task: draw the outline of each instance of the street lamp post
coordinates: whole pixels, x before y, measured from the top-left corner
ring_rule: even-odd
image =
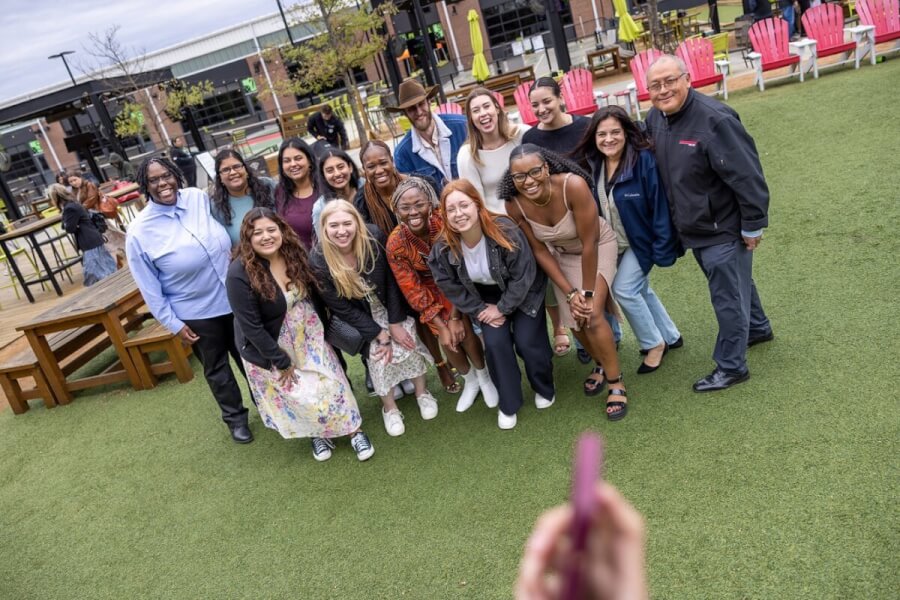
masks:
[[[64,65],[74,87],[78,85],[68,64],[65,56],[76,53],[73,51],[64,51],[57,54],[49,56],[48,59],[51,60],[58,58],[62,59]],[[82,106],[90,121],[93,132],[102,152],[104,148],[104,144],[94,120],[82,97]],[[87,156],[87,161],[93,173],[102,182],[105,178],[102,172],[97,165],[89,147],[86,152]],[[76,127],[77,129],[77,119],[73,117]]]

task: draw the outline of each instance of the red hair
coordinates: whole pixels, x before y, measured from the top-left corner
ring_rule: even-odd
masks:
[[[443,221],[443,225],[440,235],[457,258],[461,255],[460,240],[460,234],[450,228],[446,210],[447,197],[453,192],[458,191],[468,197],[476,204],[478,216],[483,234],[501,246],[509,251],[514,251],[516,247],[503,232],[501,226],[497,224],[496,220],[503,215],[489,211],[485,206],[483,198],[471,182],[465,179],[457,179],[448,183],[443,189],[440,199],[440,210]]]

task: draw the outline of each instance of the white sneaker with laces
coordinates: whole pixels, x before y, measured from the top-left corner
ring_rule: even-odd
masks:
[[[555,400],[555,395],[549,400],[541,395],[536,393],[534,401],[537,409],[544,409],[548,408],[554,404]]]
[[[374,453],[374,449],[367,435],[363,431],[359,431],[353,435],[350,440],[351,446],[357,454],[358,461],[364,461],[370,458]]]
[[[491,379],[488,369],[486,368],[475,371],[477,376],[481,392],[485,403],[488,408],[496,408],[499,403],[499,394],[494,384]]]
[[[470,368],[469,372],[463,376],[464,386],[457,403],[456,408],[456,412],[464,412],[472,406],[480,390],[479,381],[474,368]]]
[[[509,415],[505,415],[502,411],[498,410],[498,427],[502,430],[509,430],[515,427],[517,420],[517,414]]]
[[[382,411],[382,414],[385,428],[389,436],[396,437],[405,434],[405,427],[403,421],[404,417],[398,408],[387,412]]]
[[[415,393],[415,386],[411,380],[407,379],[400,382],[400,386],[402,390],[405,395],[411,395]]]
[[[438,413],[438,405],[436,399],[426,390],[424,393],[416,398],[420,411],[421,416],[423,420],[430,420],[435,418]]]

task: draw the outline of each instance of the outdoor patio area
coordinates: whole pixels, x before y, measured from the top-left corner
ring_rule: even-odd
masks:
[[[421,421],[410,396],[399,402],[407,416],[405,436],[389,438],[381,425],[379,400],[366,396],[359,358],[348,359],[365,427],[378,453],[361,464],[342,438],[329,463],[314,462],[306,440],[282,441],[250,407],[254,444],[234,445],[194,358],[195,379],[183,384],[166,374],[155,389],[137,390],[126,381],[74,392],[72,403],[48,409],[34,399],[23,416],[0,409],[0,542],[6,559],[0,567],[0,599],[230,598],[509,599],[525,540],[538,514],[569,497],[572,442],[586,428],[603,433],[606,441],[606,475],[647,519],[649,576],[652,598],[832,598],[889,599],[900,590],[897,485],[898,423],[897,356],[900,351],[898,239],[895,230],[900,220],[900,119],[895,95],[900,86],[900,59],[831,69],[818,79],[777,83],[759,93],[741,60],[733,58],[728,101],[755,140],[772,196],[764,245],[754,253],[754,273],[776,340],[749,350],[750,381],[720,394],[693,394],[690,383],[708,372],[717,329],[704,276],[689,253],[672,267],[653,269],[652,284],[683,333],[686,347],[669,355],[658,373],[633,377],[642,357],[628,327],[619,352],[629,387],[630,416],[619,424],[606,421],[600,400],[583,396],[580,384],[589,371],[573,355],[554,359],[558,402],[540,413],[527,401],[514,431],[498,431],[495,414],[480,402],[462,415],[430,374],[441,413],[433,421]],[[0,349],[16,337],[15,327],[54,307],[64,307],[81,288],[78,266],[60,296],[33,286],[36,304],[0,289]],[[95,377],[118,359],[112,347],[78,368],[77,377]],[[632,80],[630,73],[600,79],[593,87],[614,93]]]

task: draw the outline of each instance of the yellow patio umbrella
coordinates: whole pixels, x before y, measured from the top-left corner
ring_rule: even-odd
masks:
[[[472,9],[467,13],[467,19],[469,23],[470,38],[474,56],[472,64],[472,75],[475,80],[479,82],[483,82],[491,75],[484,55],[483,41],[479,21],[479,16],[476,10]]]
[[[619,20],[618,35],[618,40],[628,43],[635,41],[643,31],[642,26],[634,21],[628,11],[625,0],[613,0],[616,16]]]

